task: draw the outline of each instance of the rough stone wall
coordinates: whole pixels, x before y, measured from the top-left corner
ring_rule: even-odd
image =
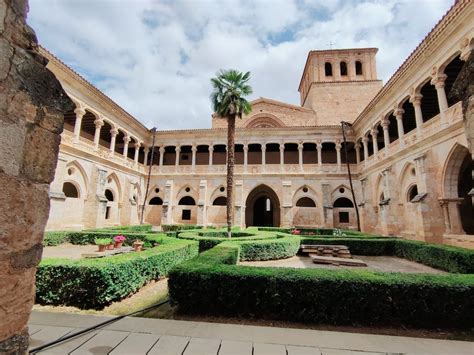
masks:
[[[25,353],[28,345],[27,322],[34,300],[34,286],[36,267],[41,257],[43,234],[49,211],[48,189],[54,175],[63,125],[63,112],[73,107],[55,76],[45,68],[47,63],[37,52],[37,42],[34,32],[25,22],[28,6],[26,0],[0,0],[0,139],[2,146],[0,153],[0,185],[2,189],[0,196],[0,353],[13,354]]]

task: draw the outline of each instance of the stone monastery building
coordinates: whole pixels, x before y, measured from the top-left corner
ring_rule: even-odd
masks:
[[[253,112],[237,122],[236,145],[234,224],[240,226],[310,226],[356,228],[356,215],[348,178],[345,149],[352,174],[362,230],[385,235],[399,235],[418,240],[474,247],[474,224],[472,178],[472,155],[469,149],[461,102],[451,98],[449,93],[458,74],[474,48],[474,1],[457,1],[448,12],[401,65],[385,85],[377,77],[376,48],[363,48],[310,51],[298,87],[301,98],[300,106],[263,98],[253,101]],[[48,230],[80,229],[139,223],[144,203],[144,222],[154,224],[194,224],[212,226],[225,224],[226,121],[212,116],[212,128],[156,132],[154,149],[152,132],[108,97],[43,48],[42,53],[50,60],[48,67],[57,77],[77,107],[66,115],[55,179],[50,188],[51,208]],[[347,146],[343,141],[341,121],[353,123],[347,131]]]

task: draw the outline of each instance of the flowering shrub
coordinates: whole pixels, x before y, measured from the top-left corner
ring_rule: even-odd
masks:
[[[125,236],[121,235],[118,235],[113,238],[114,240],[114,242],[121,243],[122,243],[126,240]]]
[[[291,231],[291,234],[296,235],[300,235],[301,233],[301,231],[296,229],[295,229]]]

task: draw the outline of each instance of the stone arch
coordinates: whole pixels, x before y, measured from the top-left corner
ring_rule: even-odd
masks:
[[[192,186],[188,185],[185,185],[179,189],[176,195],[176,201],[179,201],[182,197],[187,196],[188,196],[192,197],[196,202],[197,200],[198,193],[197,192]]]
[[[209,199],[210,205],[213,205],[214,200],[217,198],[222,197],[226,197],[227,195],[227,193],[223,184],[218,185],[211,194]],[[225,189],[223,191],[219,191],[223,188]]]
[[[122,189],[119,177],[117,175],[115,172],[113,172],[107,176],[106,181],[105,187],[108,188],[112,188],[116,194],[116,201],[121,202],[122,200]]]
[[[286,126],[278,117],[273,114],[269,113],[259,113],[250,117],[245,125],[246,128],[253,128],[280,127],[284,127]]]
[[[399,177],[398,178],[399,196],[399,200],[402,204],[403,203],[407,200],[403,197],[407,189],[408,185],[410,185],[416,183],[416,170],[415,165],[411,162],[410,161],[405,163],[400,171]],[[413,172],[414,170],[415,174],[413,176]]]
[[[313,208],[317,207],[315,201],[309,197],[302,197],[298,199],[296,203],[296,207],[302,207]]]
[[[416,183],[411,183],[413,184],[409,185],[405,192],[405,201],[410,202],[412,202],[413,198],[417,196],[418,194],[418,187]]]
[[[82,195],[79,187],[75,182],[66,180],[63,184],[62,190],[66,198],[81,198]]]
[[[307,185],[303,185],[297,189],[293,195],[292,200],[292,205],[296,207],[296,202],[300,199],[304,197],[308,197],[314,201],[317,206],[318,204],[319,197],[317,193],[314,189]],[[306,193],[305,189],[307,189]]]
[[[245,213],[246,223],[247,226],[280,226],[280,202],[277,193],[272,188],[264,184],[262,184],[255,187],[248,195],[246,199],[246,209]]]
[[[339,184],[331,193],[331,198],[333,201],[340,197],[346,197],[351,198],[351,190],[349,186],[345,184]],[[340,189],[344,189],[343,191]]]
[[[65,181],[73,182],[78,185],[81,198],[86,198],[88,191],[88,178],[86,173],[83,167],[78,161],[74,160],[66,164],[66,177]]]
[[[373,202],[374,206],[377,206],[380,201],[379,202],[379,198],[382,192],[384,192],[383,185],[383,176],[380,172],[375,179],[375,183],[373,186]]]
[[[178,205],[191,206],[195,206],[196,204],[196,200],[191,196],[187,195],[182,197],[181,197],[178,202]]]
[[[226,206],[227,204],[227,198],[224,196],[219,196],[215,198],[212,203],[213,206]]]
[[[443,169],[442,178],[442,194],[443,198],[458,198],[458,187],[459,171],[464,160],[465,156],[469,154],[469,150],[465,146],[458,143],[455,143],[451,149],[447,157],[446,162]]]

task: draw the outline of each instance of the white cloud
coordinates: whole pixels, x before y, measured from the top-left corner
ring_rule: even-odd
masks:
[[[209,127],[211,120],[210,89],[209,79],[221,68],[231,68],[252,72],[253,98],[261,96],[298,104],[299,96],[297,89],[308,51],[315,49],[326,49],[329,42],[335,43],[335,47],[379,47],[378,62],[379,76],[386,81],[390,76],[452,4],[452,0],[341,0],[321,1],[299,0],[231,0],[125,1],[117,2],[109,0],[91,1],[30,0],[29,22],[36,31],[41,44],[78,71],[146,125],[163,129]]]

